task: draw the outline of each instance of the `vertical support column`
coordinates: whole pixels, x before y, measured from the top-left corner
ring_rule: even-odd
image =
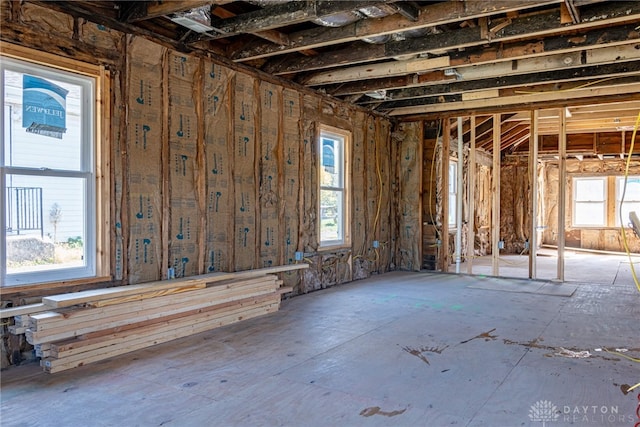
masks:
[[[529,241],[529,278],[536,279],[537,269],[536,261],[537,251],[537,225],[538,193],[537,165],[538,155],[538,124],[539,110],[532,110],[530,118],[531,127],[530,129],[529,152],[529,174],[531,198],[531,209],[530,213],[531,221],[531,225]]]
[[[467,222],[468,226],[467,251],[467,273],[472,275],[475,240],[475,189],[476,167],[476,119],[473,114],[470,118],[470,150],[468,162],[468,189],[467,193],[468,197],[468,218]]]
[[[457,136],[458,134],[457,143],[457,153],[458,159],[457,159],[456,194],[456,250],[455,254],[456,258],[455,260],[456,264],[456,274],[460,274],[460,267],[462,251],[462,223],[463,179],[463,134],[462,117],[458,117],[457,122]]]
[[[566,200],[566,108],[561,108],[559,116],[560,118],[560,124],[559,145],[558,149],[559,155],[559,178],[558,183],[559,187],[558,196],[558,232],[557,245],[558,249],[557,268],[557,279],[562,282],[564,279],[564,258],[565,236],[565,222]]]
[[[449,223],[448,219],[449,213],[448,195],[449,181],[449,163],[450,141],[450,118],[444,119],[441,160],[441,193],[442,215],[441,219],[442,223],[442,227],[440,253],[440,263],[441,271],[447,272],[449,264]]]
[[[499,276],[499,251],[500,229],[500,158],[501,152],[500,148],[501,128],[501,114],[493,114],[493,146],[492,179],[492,264],[492,275]]]

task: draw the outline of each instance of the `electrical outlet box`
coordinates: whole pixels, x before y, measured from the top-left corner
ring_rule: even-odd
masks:
[[[528,250],[530,246],[529,242],[527,239],[524,243],[524,248]]]
[[[379,241],[375,240],[374,242],[373,240],[373,248],[379,248]]]
[[[500,249],[504,249],[505,247],[505,245],[504,240],[503,242],[502,240],[498,242],[498,248]]]
[[[302,261],[304,257],[304,256],[303,252],[295,252],[295,260],[298,261]]]

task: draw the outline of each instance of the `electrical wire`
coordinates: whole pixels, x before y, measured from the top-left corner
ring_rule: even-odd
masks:
[[[632,357],[620,352],[616,351],[611,351],[605,348],[603,348],[604,351],[611,354],[615,354],[616,355],[627,359],[634,362],[639,363],[640,363],[640,358],[636,358]]]
[[[622,216],[622,208],[626,192],[630,163],[634,148],[635,140],[640,122],[640,112],[638,115],[632,135],[630,147],[625,166],[623,190],[619,208],[619,212],[623,244],[628,257],[633,278],[636,288],[640,293],[640,283],[637,276],[626,237],[626,232],[624,226],[624,220]]]

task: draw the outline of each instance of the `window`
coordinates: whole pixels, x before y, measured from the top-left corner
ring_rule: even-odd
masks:
[[[606,209],[606,202],[607,198],[606,194],[607,182],[606,177],[590,177],[586,178],[573,178],[574,195],[573,226],[607,226]]]
[[[350,138],[350,133],[326,126],[321,126],[319,138],[319,156],[320,160],[319,171],[319,233],[320,239],[319,243],[322,248],[337,246],[345,246],[350,244],[349,230],[348,175],[348,149]]]
[[[629,212],[634,211],[640,216],[640,176],[629,176],[627,180],[626,191],[624,187],[625,183],[625,177],[616,177],[616,213],[615,220],[616,226],[624,225],[625,227],[630,222],[629,217]],[[620,215],[621,211],[623,223],[620,225]],[[624,201],[621,206],[623,192],[624,190]]]
[[[458,166],[456,160],[449,160],[448,195],[448,222],[450,228],[455,228],[457,225],[456,219],[457,207],[457,170]]]
[[[71,72],[3,56],[0,65],[1,74],[0,85],[3,107],[1,122],[3,141],[0,151],[0,184],[3,207],[0,211],[0,222],[4,228],[4,233],[0,233],[0,281],[5,285],[23,285],[83,278],[96,276],[99,261],[96,254],[100,245],[96,231],[97,221],[108,207],[108,194],[99,213],[96,204],[96,115],[97,71],[93,76]],[[87,66],[94,71],[99,67]]]

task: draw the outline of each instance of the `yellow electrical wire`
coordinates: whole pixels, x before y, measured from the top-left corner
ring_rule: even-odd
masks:
[[[605,348],[603,348],[604,351],[611,354],[615,354],[616,355],[627,359],[634,362],[639,363],[640,363],[640,358],[636,358],[632,357],[620,352],[616,351],[611,351]]]
[[[631,139],[630,149],[627,157],[624,176],[624,184],[621,198],[619,211],[621,228],[621,232],[623,240],[623,244],[628,257],[633,278],[636,288],[640,293],[640,283],[636,274],[633,262],[627,240],[624,225],[624,220],[622,216],[622,208],[626,192],[630,163],[633,152],[635,140],[638,128],[640,124],[640,113],[639,113],[635,124]]]
[[[627,393],[635,389],[636,388],[640,387],[640,383],[637,384],[627,389]]]

